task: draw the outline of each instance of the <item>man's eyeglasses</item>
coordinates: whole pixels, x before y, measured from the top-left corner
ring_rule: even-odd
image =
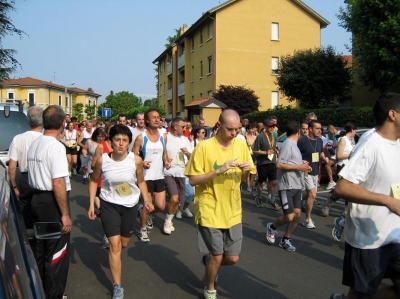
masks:
[[[182,128],[183,130],[185,127],[186,126],[181,126],[177,125],[177,126]]]

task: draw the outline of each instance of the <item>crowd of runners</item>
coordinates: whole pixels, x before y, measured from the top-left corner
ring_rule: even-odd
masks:
[[[278,119],[272,115],[261,123],[249,123],[247,119],[241,119],[234,110],[224,109],[208,137],[204,119],[200,118],[196,126],[178,116],[168,124],[157,109],[150,109],[130,120],[122,113],[116,122],[77,122],[76,118],[65,115],[60,106],[50,106],[44,110],[36,106],[29,108],[27,118],[31,131],[15,137],[10,147],[9,177],[21,206],[26,226],[31,228],[35,222],[62,222],[63,237],[57,240],[37,240],[35,247],[37,261],[47,298],[63,298],[68,272],[71,223],[68,196],[71,175],[82,175],[82,184],[88,184],[89,206],[87,214],[92,221],[100,217],[104,233],[101,246],[108,249],[114,299],[123,299],[121,250],[127,246],[134,232],[135,218],[139,218],[138,238],[144,243],[150,242],[149,232],[153,227],[153,213],[164,213],[163,233],[170,236],[175,230],[173,218],[193,217],[197,226],[199,251],[204,253],[202,260],[205,267],[206,284],[203,298],[217,298],[216,285],[219,267],[223,265],[233,265],[239,261],[242,241],[242,215],[241,192],[253,192],[256,207],[263,207],[263,202],[275,210],[284,212],[266,227],[266,241],[274,245],[278,228],[285,225],[285,232],[278,242],[278,246],[290,252],[297,251],[290,239],[300,222],[302,211],[306,214],[302,225],[308,229],[316,229],[317,224],[312,219],[313,208],[323,168],[328,177],[329,198],[322,206],[322,216],[329,216],[330,207],[340,198],[347,201],[342,216],[334,219],[333,238],[338,241],[345,235],[346,245],[342,283],[350,287],[349,294],[333,294],[330,299],[349,298],[400,298],[400,201],[400,167],[399,143],[400,133],[400,94],[389,93],[378,97],[373,109],[377,126],[367,132],[355,143],[356,124],[348,121],[339,132],[332,123],[326,128],[331,138],[322,137],[323,126],[314,113],[307,114],[303,122],[287,121],[285,128],[280,128],[286,135],[286,140],[278,145]],[[381,280],[385,277],[392,278],[393,285],[380,288]],[[19,183],[16,178],[17,162],[22,173]]]

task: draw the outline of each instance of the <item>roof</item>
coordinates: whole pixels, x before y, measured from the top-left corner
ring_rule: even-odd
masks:
[[[342,56],[343,60],[346,60],[346,67],[352,67],[352,55],[344,55]]]
[[[232,4],[242,0],[229,0],[222,3],[210,9],[204,13],[202,15],[193,25],[188,28],[188,30],[183,33],[176,41],[177,44],[184,39],[188,35],[192,32],[201,24],[208,19],[210,15]],[[324,18],[310,7],[300,0],[291,0],[304,10],[309,13],[309,14],[320,22],[320,27],[323,28],[327,27],[331,23]],[[170,51],[173,46],[170,46],[161,53],[153,62],[154,63],[158,62],[164,55]]]
[[[21,86],[44,87],[58,89],[64,91],[66,87],[66,86],[61,85],[37,79],[30,77],[23,77],[25,78],[11,79],[5,80],[1,82],[2,87]],[[68,87],[68,91],[71,93],[84,94],[91,95],[96,97],[100,97],[101,95],[94,92],[88,91],[80,88],[69,86]]]
[[[186,109],[195,109],[202,108],[206,107],[211,104],[214,104],[222,108],[223,109],[227,107],[227,105],[216,99],[212,96],[207,96],[209,97],[199,98],[197,99],[185,106],[183,107]]]

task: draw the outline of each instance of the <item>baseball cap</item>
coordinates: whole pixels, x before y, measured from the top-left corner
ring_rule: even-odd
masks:
[[[268,127],[272,127],[276,126],[275,122],[271,119],[266,119],[268,120],[265,120],[263,124]]]

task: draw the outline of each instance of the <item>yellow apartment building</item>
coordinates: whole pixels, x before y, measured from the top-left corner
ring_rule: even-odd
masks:
[[[255,91],[260,101],[260,111],[268,109],[280,104],[287,105],[287,100],[279,94],[275,81],[279,60],[282,55],[292,54],[296,50],[320,47],[321,41],[321,29],[331,24],[311,8],[299,0],[229,0],[207,11],[188,29],[185,24],[181,30],[182,34],[178,40],[158,56],[153,63],[158,65],[158,96],[160,105],[165,108],[168,118],[179,116],[187,117],[193,121],[203,114],[201,109],[194,109],[184,107],[199,98],[207,97],[213,94],[221,84],[245,86]]]
[[[50,105],[60,105],[65,112],[73,116],[72,106],[78,103],[82,103],[85,109],[87,105],[93,106],[94,105],[98,106],[98,100],[101,95],[94,92],[74,87],[73,84],[65,86],[29,77],[24,78],[10,79],[1,82],[0,89],[0,99],[11,99],[22,100],[25,106],[28,107],[30,102],[42,107],[45,109]]]

